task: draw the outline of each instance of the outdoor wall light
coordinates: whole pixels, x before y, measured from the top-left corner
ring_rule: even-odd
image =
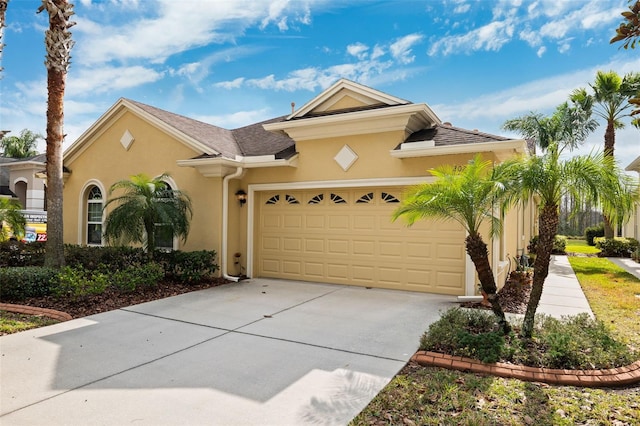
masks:
[[[241,189],[235,193],[236,198],[240,204],[240,208],[241,207],[247,202],[247,195],[245,191]]]

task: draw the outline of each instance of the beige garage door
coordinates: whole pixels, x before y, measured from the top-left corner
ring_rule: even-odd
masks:
[[[391,223],[391,214],[398,205],[402,190],[396,187],[378,188],[272,191],[259,192],[256,198],[255,270],[258,276],[355,285],[456,295],[464,295],[464,278],[465,262],[464,243],[465,233],[461,226],[454,222],[422,221],[409,228],[402,219]]]

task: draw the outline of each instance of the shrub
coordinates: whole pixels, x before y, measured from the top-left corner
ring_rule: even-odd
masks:
[[[602,251],[599,254],[600,257],[630,257],[638,249],[639,245],[638,240],[631,238],[616,237],[612,239],[607,239],[603,237],[599,237],[594,239],[596,247]]]
[[[465,348],[460,355],[477,359],[486,363],[496,363],[501,357],[505,341],[504,337],[497,332],[493,331],[488,333],[472,334],[462,329],[458,334],[458,338],[461,348]]]
[[[595,246],[594,238],[599,237],[604,237],[605,233],[604,232],[604,224],[600,223],[599,225],[591,227],[587,227],[585,230],[585,240],[589,246]]]
[[[129,267],[142,265],[148,261],[148,257],[142,248],[119,246],[115,247],[107,246],[102,247],[92,246],[65,245],[65,260],[68,266],[80,267],[90,270],[95,270],[104,266],[112,270],[122,270]]]
[[[567,239],[565,236],[559,235],[555,235],[552,250],[552,254],[565,254]],[[527,249],[529,253],[536,253],[537,245],[539,236],[535,236],[531,238],[531,239]]]
[[[5,241],[0,243],[0,267],[7,267],[30,266],[42,266],[44,262],[45,245],[41,242],[25,243],[18,241]]]
[[[159,281],[164,277],[164,271],[162,266],[155,262],[151,262],[137,267],[130,267],[120,271],[116,271],[110,274],[109,279],[111,285],[118,290],[124,292],[131,292],[141,288],[148,288],[155,287]]]
[[[59,271],[58,278],[58,285],[52,289],[52,293],[55,297],[62,298],[69,298],[73,300],[77,300],[88,296],[101,294],[106,290],[109,285],[108,273],[103,272],[96,270],[93,271],[85,269],[81,266],[77,267],[66,266]]]
[[[488,333],[494,331],[497,326],[495,316],[486,311],[478,310],[468,310],[457,308],[453,308],[444,312],[439,320],[431,324],[426,332],[422,336],[420,340],[420,349],[432,351],[450,353],[461,356],[465,351],[460,352],[460,348],[464,346],[460,343],[460,331],[464,331],[470,333]]]
[[[214,274],[220,267],[215,263],[216,251],[204,251],[185,252],[181,251],[163,252],[159,251],[155,253],[155,259],[160,262],[164,269],[166,278],[188,283],[198,283]]]
[[[29,297],[41,297],[50,294],[51,288],[56,286],[57,282],[57,270],[52,268],[30,266],[26,267],[5,267],[0,269],[0,299],[10,301],[19,301]]]

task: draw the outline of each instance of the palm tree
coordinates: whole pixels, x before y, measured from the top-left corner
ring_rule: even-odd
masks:
[[[1,65],[2,54],[4,46],[2,40],[4,32],[6,11],[8,4],[9,0],[0,0],[0,73],[3,71],[3,67]]]
[[[156,245],[156,237],[159,232],[170,231],[172,237],[182,237],[185,242],[189,232],[190,220],[192,216],[191,201],[187,194],[181,191],[169,188],[164,181],[169,178],[169,174],[165,173],[155,178],[151,178],[143,173],[133,176],[128,180],[122,180],[115,183],[110,187],[109,195],[118,190],[125,190],[124,194],[111,199],[106,203],[105,208],[114,203],[119,204],[108,215],[105,222],[104,236],[112,242],[131,243],[138,243],[142,244],[152,259]]]
[[[7,227],[12,231],[14,236],[18,237],[23,235],[25,231],[26,222],[24,217],[21,212],[21,206],[18,200],[4,197],[0,197],[0,241],[5,241],[8,237],[8,231]]]
[[[62,146],[64,138],[63,126],[64,122],[64,97],[66,81],[66,76],[70,63],[70,51],[74,44],[69,30],[75,23],[70,21],[70,17],[74,14],[73,5],[65,0],[42,0],[42,5],[38,8],[38,13],[47,10],[49,17],[49,28],[45,34],[46,58],[48,98],[47,105],[46,153],[47,197],[48,222],[45,265],[52,267],[60,267],[64,265],[63,219],[63,173]]]
[[[418,185],[408,191],[401,205],[393,214],[393,220],[403,216],[410,225],[421,219],[432,218],[443,220],[454,220],[462,225],[468,234],[465,240],[466,250],[474,264],[483,290],[486,294],[494,313],[498,318],[501,329],[505,334],[509,332],[510,328],[500,304],[496,285],[490,263],[487,246],[480,233],[480,226],[487,221],[490,223],[490,233],[492,237],[498,235],[502,229],[501,217],[495,216],[496,202],[504,188],[500,183],[491,178],[492,162],[483,160],[479,154],[460,170],[446,164],[429,171],[436,178],[435,182]]]
[[[575,90],[572,96],[589,99],[594,105],[593,113],[606,122],[606,130],[604,136],[604,155],[614,156],[615,134],[616,129],[621,129],[625,126],[623,119],[630,116],[633,105],[630,101],[640,93],[640,73],[628,73],[623,78],[613,71],[605,72],[598,70],[594,84],[589,84],[594,94],[588,94],[585,88]],[[611,221],[605,214],[605,238],[613,238],[614,233]],[[631,123],[636,124],[636,119]]]
[[[523,325],[522,335],[528,339],[532,334],[535,314],[548,272],[552,248],[559,221],[559,205],[563,196],[569,195],[577,199],[601,204],[605,213],[619,220],[623,219],[631,209],[633,196],[631,179],[619,170],[612,157],[604,154],[573,158],[560,162],[560,156],[564,148],[571,148],[583,140],[598,125],[591,117],[589,97],[572,96],[572,105],[565,103],[559,106],[551,117],[545,117],[535,114],[506,121],[503,127],[508,130],[517,131],[527,138],[535,139],[539,145],[547,148],[542,156],[507,161],[497,166],[495,173],[506,185],[505,203],[510,204],[520,200],[536,200],[539,208],[539,238],[536,251],[532,289]]]
[[[616,30],[616,35],[610,40],[610,44],[621,41],[624,41],[623,46],[624,50],[630,47],[634,50],[636,43],[640,43],[640,0],[629,0],[629,10],[621,13],[624,19],[623,21]]]
[[[3,151],[3,155],[7,157],[22,159],[34,156],[38,154],[36,149],[38,140],[44,137],[38,133],[33,132],[27,129],[23,129],[20,133],[20,136],[6,136],[0,139],[0,147]]]

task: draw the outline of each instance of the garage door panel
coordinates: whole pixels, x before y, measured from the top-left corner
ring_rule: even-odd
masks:
[[[382,198],[380,189],[359,189],[339,192],[321,189],[310,191],[290,191],[258,195],[255,269],[258,276],[347,284],[450,294],[464,294],[464,277],[465,263],[464,242],[465,234],[461,226],[453,222],[420,221],[408,228],[401,218],[393,223],[390,218],[398,203],[389,203]],[[397,187],[386,191],[388,198],[400,192]],[[299,204],[289,204],[291,199],[299,200]]]
[[[328,216],[328,225],[327,229],[330,231],[336,231],[334,230],[344,231],[349,230],[350,217],[347,215],[337,215],[333,216]]]
[[[303,219],[302,216],[298,215],[285,215],[283,218],[283,225],[286,230],[286,228],[293,229],[298,229],[298,230],[302,228]]]
[[[286,274],[291,274],[300,275],[302,271],[302,264],[300,261],[292,260],[283,260],[282,263],[282,271]]]
[[[283,251],[288,252],[298,253],[300,252],[302,248],[303,242],[302,238],[283,238]]]
[[[325,276],[324,265],[323,263],[313,262],[305,262],[304,267],[304,275],[311,278],[322,278]]]

